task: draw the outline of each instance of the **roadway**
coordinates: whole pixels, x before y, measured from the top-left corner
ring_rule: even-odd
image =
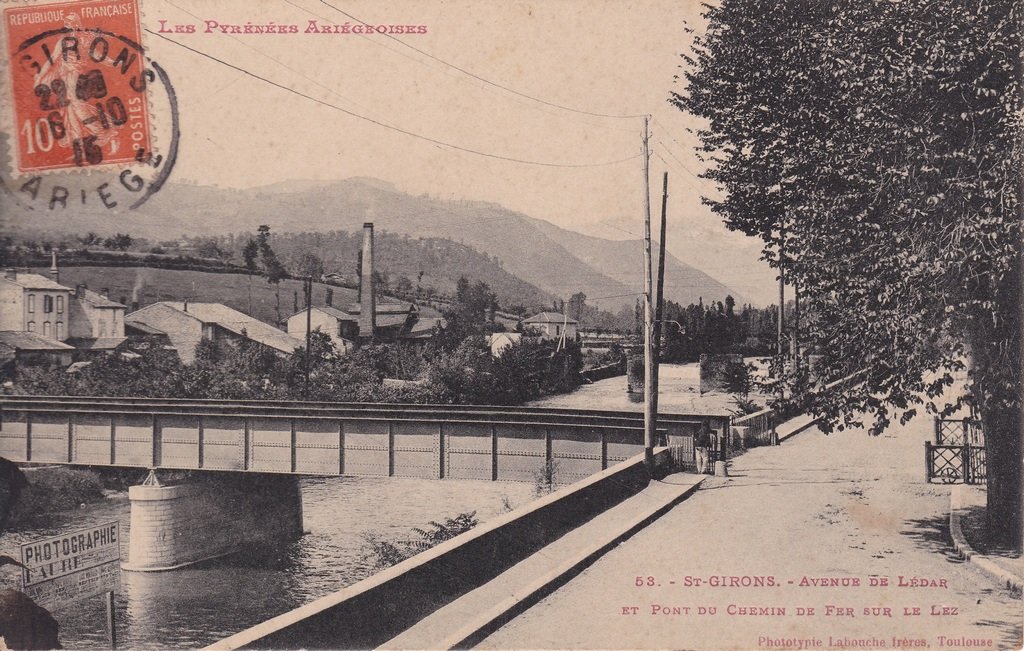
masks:
[[[1021,648],[1022,601],[996,585],[988,576],[952,555],[948,537],[949,486],[924,483],[923,441],[931,435],[931,421],[919,418],[905,426],[892,425],[883,437],[869,437],[863,429],[824,436],[815,426],[774,448],[757,448],[733,460],[730,478],[709,478],[694,495],[601,558],[582,573],[482,641],[477,648],[496,649],[737,648],[798,648],[775,644],[800,639],[835,648],[892,648],[916,639],[933,648],[966,648],[963,637],[991,644],[988,648]],[[775,587],[727,587],[733,581],[744,584],[772,581]],[[829,587],[800,586],[822,580],[844,585]],[[872,578],[889,580],[889,586],[870,586]],[[797,608],[814,608],[814,615],[797,615]],[[899,587],[902,583],[924,582],[925,586]],[[715,614],[700,614],[700,609],[716,608]]]

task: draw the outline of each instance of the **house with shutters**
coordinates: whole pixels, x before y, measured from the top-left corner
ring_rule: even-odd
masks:
[[[40,274],[6,270],[0,282],[0,331],[33,333],[45,339],[58,342],[65,342],[69,336],[68,328],[72,290]]]

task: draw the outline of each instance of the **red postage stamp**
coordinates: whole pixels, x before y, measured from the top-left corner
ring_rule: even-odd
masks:
[[[142,50],[138,0],[91,0],[8,8],[3,11],[11,78],[10,101],[14,108],[17,167],[22,173],[67,168],[86,168],[109,164],[132,163],[152,148],[146,92],[147,78]]]

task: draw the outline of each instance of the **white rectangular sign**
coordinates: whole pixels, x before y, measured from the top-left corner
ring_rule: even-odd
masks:
[[[42,606],[60,605],[82,598],[112,590],[116,584],[120,559],[119,522],[113,521],[75,532],[21,545],[22,585],[25,593]]]

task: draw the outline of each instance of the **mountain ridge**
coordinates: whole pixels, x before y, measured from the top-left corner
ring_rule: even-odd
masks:
[[[401,192],[387,181],[355,177],[336,181],[293,180],[245,189],[226,188],[170,182],[137,212],[131,214],[131,225],[111,218],[110,214],[82,207],[73,216],[56,211],[26,213],[26,222],[37,228],[59,228],[76,232],[128,230],[135,235],[165,240],[182,234],[213,235],[255,231],[260,224],[269,224],[274,232],[309,232],[359,229],[364,222],[374,222],[378,230],[415,237],[434,237],[452,240],[498,260],[503,269],[550,295],[567,298],[578,292],[586,293],[589,303],[613,312],[633,304],[643,288],[642,244],[640,240],[610,240],[578,233],[487,201],[449,200]],[[744,297],[709,275],[669,254],[666,258],[666,298],[684,304],[723,299],[729,293],[740,304]]]

